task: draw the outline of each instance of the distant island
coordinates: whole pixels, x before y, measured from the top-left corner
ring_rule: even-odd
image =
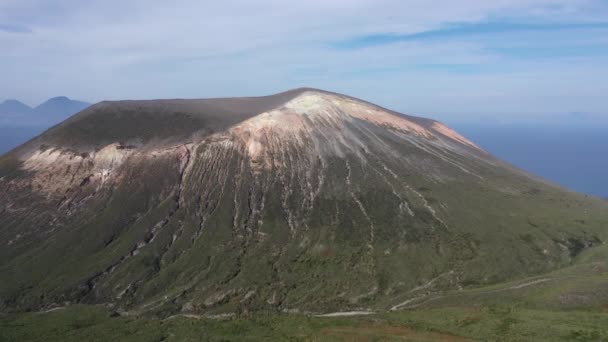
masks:
[[[71,99],[64,96],[60,96],[51,98],[35,107],[31,107],[15,99],[10,99],[0,103],[0,126],[12,126],[35,125],[33,126],[52,125],[61,122],[70,116],[90,106],[92,104],[85,102]]]
[[[9,99],[0,103],[0,154],[6,152],[40,133],[50,127],[64,120],[91,105],[90,103],[71,99],[64,96],[58,96],[47,100],[35,107],[31,107],[15,99]]]

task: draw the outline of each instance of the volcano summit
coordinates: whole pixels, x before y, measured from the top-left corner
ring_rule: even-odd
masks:
[[[0,307],[3,311],[36,310],[69,303],[104,303],[128,312],[167,316],[179,313],[227,314],[264,310],[315,312],[391,309],[424,293],[481,286],[553,270],[566,265],[585,248],[605,242],[608,203],[564,190],[497,160],[464,137],[437,121],[400,114],[354,98],[315,89],[298,89],[267,97],[247,98],[102,102],[90,107],[0,158]]]

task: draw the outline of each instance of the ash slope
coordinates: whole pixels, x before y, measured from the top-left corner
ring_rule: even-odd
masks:
[[[532,177],[497,160],[454,131],[435,121],[402,115],[351,97],[312,89],[301,89],[261,98],[194,100],[130,101],[98,104],[80,113],[6,155],[0,161],[0,244],[0,299],[4,310],[21,310],[73,303],[108,303],[126,310],[170,315],[177,312],[236,313],[270,308],[278,310],[325,311],[389,308],[424,293],[490,284],[566,266],[582,249],[605,241],[608,218],[608,203],[566,191]]]

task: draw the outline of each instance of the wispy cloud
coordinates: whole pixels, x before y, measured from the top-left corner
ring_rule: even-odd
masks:
[[[337,48],[348,49],[352,49],[411,41],[427,41],[432,40],[459,39],[491,35],[499,33],[519,34],[517,35],[539,32],[551,32],[559,34],[565,31],[579,30],[608,29],[608,22],[604,23],[544,23],[540,24],[508,22],[509,21],[494,21],[492,22],[486,22],[459,24],[450,24],[438,29],[406,34],[387,33],[370,35],[348,39],[343,41],[336,42],[332,45]]]
[[[4,24],[0,23],[0,31],[11,33],[30,33],[32,32],[30,28],[24,26]]]

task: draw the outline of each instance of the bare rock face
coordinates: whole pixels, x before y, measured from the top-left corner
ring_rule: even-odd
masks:
[[[113,303],[127,310],[168,315],[182,311],[221,314],[258,310],[317,311],[389,308],[421,293],[487,284],[565,266],[574,255],[563,247],[579,240],[589,247],[606,239],[607,203],[571,193],[530,176],[498,160],[440,122],[403,115],[351,97],[312,89],[300,89],[268,97],[229,99],[102,102],[87,109],[0,158],[0,305],[6,310],[33,309],[60,302]]]

